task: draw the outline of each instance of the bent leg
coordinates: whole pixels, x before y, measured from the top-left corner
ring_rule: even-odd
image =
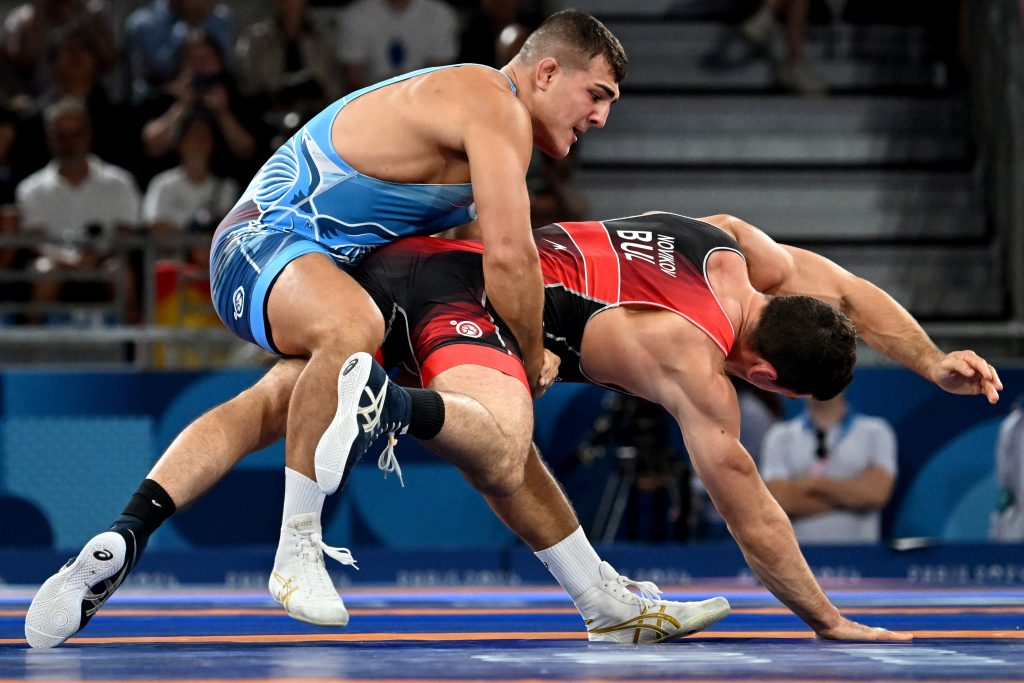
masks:
[[[730,606],[723,597],[686,603],[662,600],[655,584],[634,581],[618,574],[613,567],[600,559],[583,532],[576,515],[563,490],[543,461],[536,446],[531,446],[523,486],[513,495],[502,498],[485,496],[487,502],[500,519],[528,545],[569,595],[583,617],[590,641],[638,644],[656,643],[679,638],[701,631],[729,614]]]
[[[317,445],[337,411],[339,371],[348,357],[358,351],[373,353],[383,340],[384,324],[382,316],[370,297],[349,275],[337,267],[329,257],[319,253],[308,253],[288,264],[270,290],[266,311],[274,344],[282,353],[309,358],[297,381],[291,398],[287,428],[286,461],[288,467],[310,478],[315,478],[314,455]]]
[[[25,635],[33,648],[49,648],[59,645],[83,628],[116,590],[138,562],[152,532],[180,506],[189,504],[221,478],[243,455],[267,445],[283,435],[289,396],[303,362],[284,360],[275,365],[256,385],[198,418],[177,437],[130,500],[124,512],[108,529],[89,540],[76,558],[48,579],[36,594],[26,615]]]
[[[522,487],[512,495],[507,497],[485,496],[487,503],[500,519],[535,552],[550,548],[571,535],[580,525],[576,514],[563,490],[541,457],[535,444],[531,444],[525,467],[525,475]]]
[[[440,393],[445,405],[444,425],[436,437],[421,443],[458,468],[472,485],[483,494],[498,498],[512,495],[522,484],[533,427],[532,398],[521,381],[492,368],[476,365],[459,365],[443,371],[431,381],[430,388]]]
[[[281,359],[256,384],[225,403],[218,405],[195,420],[178,435],[151,470],[148,478],[160,484],[179,508],[189,505],[220,480],[245,455],[263,448],[284,437],[290,396],[305,363],[297,359]]]

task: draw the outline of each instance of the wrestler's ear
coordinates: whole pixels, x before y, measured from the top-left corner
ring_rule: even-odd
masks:
[[[758,357],[748,368],[746,374],[748,378],[759,385],[772,384],[776,383],[778,376],[777,371],[772,364],[762,358]]]
[[[561,68],[557,60],[552,56],[542,58],[537,64],[534,73],[535,87],[540,90],[547,90],[551,85],[555,77],[559,72]]]

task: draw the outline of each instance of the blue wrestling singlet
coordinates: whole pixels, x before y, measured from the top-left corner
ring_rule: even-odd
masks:
[[[361,174],[342,159],[332,144],[331,128],[335,119],[346,104],[371,91],[439,69],[463,66],[457,65],[423,69],[389,79],[347,95],[320,112],[275,152],[262,167],[214,235],[210,266],[213,303],[222,321],[238,336],[276,354],[267,329],[265,306],[270,286],[289,262],[307,253],[318,252],[330,257],[341,267],[354,265],[375,248],[403,237],[432,234],[467,223],[476,217],[471,184],[422,184],[389,182]],[[516,93],[515,84],[509,79],[510,88]]]

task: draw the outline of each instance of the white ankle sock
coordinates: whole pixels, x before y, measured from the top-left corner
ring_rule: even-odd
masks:
[[[283,524],[291,518],[299,514],[316,513],[319,518],[326,496],[315,481],[294,470],[285,467],[285,490],[283,510]]]
[[[601,560],[587,538],[580,526],[573,533],[552,547],[534,553],[574,601],[594,584],[601,580],[600,569]]]

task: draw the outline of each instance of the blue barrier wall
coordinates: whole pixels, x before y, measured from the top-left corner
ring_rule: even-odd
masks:
[[[248,370],[207,373],[96,373],[10,372],[0,375],[0,496],[15,497],[32,504],[49,524],[54,548],[72,549],[113,519],[167,444],[194,417],[253,383],[261,372]],[[951,397],[911,373],[899,369],[873,368],[860,370],[847,396],[863,412],[883,416],[894,425],[899,438],[900,480],[885,519],[891,535],[982,540],[992,504],[995,431],[1012,398],[1024,388],[1024,371],[1004,372],[1005,400],[993,407],[978,397]],[[453,469],[406,438],[398,449],[407,487],[401,488],[394,476],[384,480],[371,457],[357,467],[348,489],[329,500],[325,517],[326,534],[333,544],[406,550],[515,547],[514,539]],[[263,544],[276,541],[280,519],[283,447],[276,445],[246,459],[202,500],[174,517],[152,540],[151,549],[172,551],[199,547]],[[536,440],[555,469],[573,460],[576,448],[600,410],[605,391],[584,385],[559,385],[538,402]],[[604,489],[608,468],[582,473],[576,468],[570,492],[580,506]]]

